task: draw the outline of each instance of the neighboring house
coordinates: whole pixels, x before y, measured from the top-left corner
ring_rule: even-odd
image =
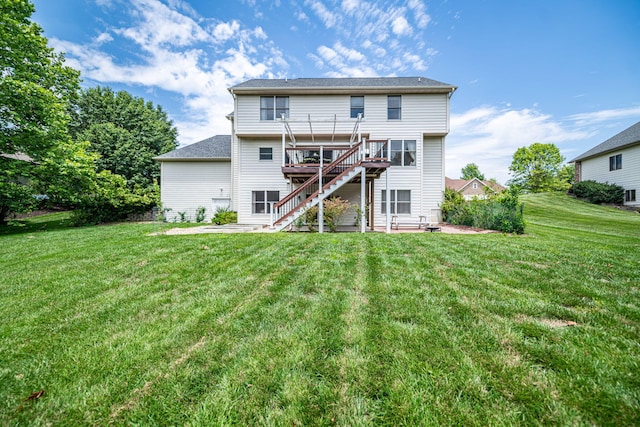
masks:
[[[425,78],[387,78],[354,78],[260,79],[246,81],[228,89],[234,99],[234,112],[228,116],[232,123],[229,184],[231,208],[238,212],[238,223],[271,225],[276,229],[282,229],[293,223],[307,209],[319,205],[326,198],[339,196],[352,204],[352,210],[343,217],[343,225],[356,224],[356,213],[368,213],[362,224],[389,227],[391,215],[397,215],[400,222],[418,222],[420,217],[438,215],[444,189],[444,155],[445,137],[449,131],[449,99],[457,87]],[[163,206],[174,210],[175,193],[185,192],[184,184],[176,181],[182,175],[189,175],[197,180],[192,163],[182,158],[178,170],[169,171],[170,175],[164,176],[172,162],[167,160],[186,147],[157,158],[163,162],[162,193]],[[190,190],[191,196],[182,195],[184,202],[182,209],[187,209],[187,198],[204,191],[208,194],[197,200],[200,205],[210,192],[203,183],[198,191]],[[199,174],[220,164],[211,162]],[[189,203],[196,208],[195,199]]]
[[[204,207],[206,211],[205,220],[209,222],[217,208],[231,208],[231,135],[218,135],[166,153],[155,158],[161,163],[161,198],[167,221],[179,221],[181,212],[192,222],[195,218],[198,207]]]
[[[470,180],[458,179],[453,179],[446,177],[445,182],[445,186],[458,192],[463,196],[465,200],[470,200],[474,198],[481,199],[487,198],[489,194],[496,194],[503,191],[507,188],[493,181],[484,181],[477,178],[474,178]]]
[[[640,121],[619,133],[572,160],[575,164],[575,182],[586,181],[588,180],[619,185],[625,189],[625,205],[634,206],[640,206],[640,194],[636,195],[637,191],[640,190]]]

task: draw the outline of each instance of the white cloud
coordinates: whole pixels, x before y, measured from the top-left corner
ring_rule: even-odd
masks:
[[[611,109],[594,112],[577,114],[568,117],[570,120],[575,121],[579,125],[583,125],[595,123],[598,123],[615,119],[621,119],[635,117],[640,117],[640,106],[635,106],[635,107],[616,109]]]
[[[414,12],[416,19],[417,24],[419,28],[424,28],[431,22],[431,18],[426,12],[426,8],[423,3],[419,0],[410,0],[408,3],[408,7]]]
[[[402,16],[395,18],[392,22],[392,29],[393,33],[400,36],[409,35],[413,32],[413,30],[408,21]]]
[[[332,28],[338,23],[339,19],[339,15],[332,12],[328,9],[319,1],[312,1],[306,0],[305,4],[311,7],[311,8],[318,16],[322,21],[327,28]]]
[[[80,70],[84,79],[103,84],[115,83],[156,89],[180,95],[183,99],[182,112],[175,112],[172,116],[179,131],[181,143],[191,143],[218,133],[230,133],[229,123],[224,116],[233,109],[233,101],[226,88],[247,79],[274,76],[272,69],[286,70],[288,66],[280,50],[275,47],[261,27],[250,29],[244,27],[240,22],[233,20],[226,22],[207,20],[195,20],[172,9],[158,0],[135,0],[130,3],[130,22],[120,28],[110,29],[110,33],[104,32],[89,44],[78,44],[53,38],[49,40],[55,49],[66,52],[67,64]],[[111,55],[101,43],[113,40],[113,36],[118,37],[117,46],[133,53],[133,58]],[[172,0],[171,5],[180,6],[182,0]]]
[[[460,169],[468,163],[476,163],[487,178],[495,178],[503,184],[510,178],[508,168],[511,163],[513,155],[518,148],[529,145],[535,142],[552,143],[559,147],[563,153],[570,151],[572,144],[594,136],[588,129],[576,128],[555,120],[550,116],[533,109],[502,109],[492,106],[483,106],[468,110],[460,114],[452,114],[450,123],[451,131],[447,138],[446,159],[446,175],[452,178],[460,177]]]
[[[107,43],[113,41],[113,37],[107,32],[103,32],[94,39],[95,44],[99,45],[105,43]]]

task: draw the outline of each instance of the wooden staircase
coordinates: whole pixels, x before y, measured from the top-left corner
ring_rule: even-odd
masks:
[[[316,206],[340,188],[362,174],[363,170],[371,169],[375,171],[375,175],[379,176],[390,164],[382,155],[388,141],[362,141],[352,147],[326,166],[320,166],[317,172],[311,176],[292,192],[273,205],[272,231],[278,231],[282,230],[293,224],[308,209]]]

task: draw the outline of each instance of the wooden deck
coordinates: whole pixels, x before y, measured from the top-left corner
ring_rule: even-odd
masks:
[[[292,183],[299,184],[304,182],[317,173],[320,164],[290,164],[282,167],[282,172],[286,178],[291,180]],[[390,165],[390,161],[384,160],[373,159],[362,162],[362,166],[366,167],[366,177],[377,179]],[[327,178],[332,178],[338,175],[340,171],[334,171],[326,175]],[[359,175],[352,180],[353,183],[359,183],[360,179]]]

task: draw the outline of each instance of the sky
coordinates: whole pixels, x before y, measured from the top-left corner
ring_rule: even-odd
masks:
[[[555,144],[568,161],[640,120],[640,0],[272,0],[32,0],[37,12],[31,18],[42,26],[51,47],[66,54],[67,65],[81,71],[82,87],[105,86],[124,90],[162,107],[178,129],[181,146],[218,134],[231,134],[230,122],[224,117],[234,109],[229,87],[253,78],[421,76],[458,86],[451,99],[450,133],[446,139],[446,175],[457,179],[463,166],[474,162],[485,176],[506,183],[510,177],[508,169],[516,149],[538,142]]]

